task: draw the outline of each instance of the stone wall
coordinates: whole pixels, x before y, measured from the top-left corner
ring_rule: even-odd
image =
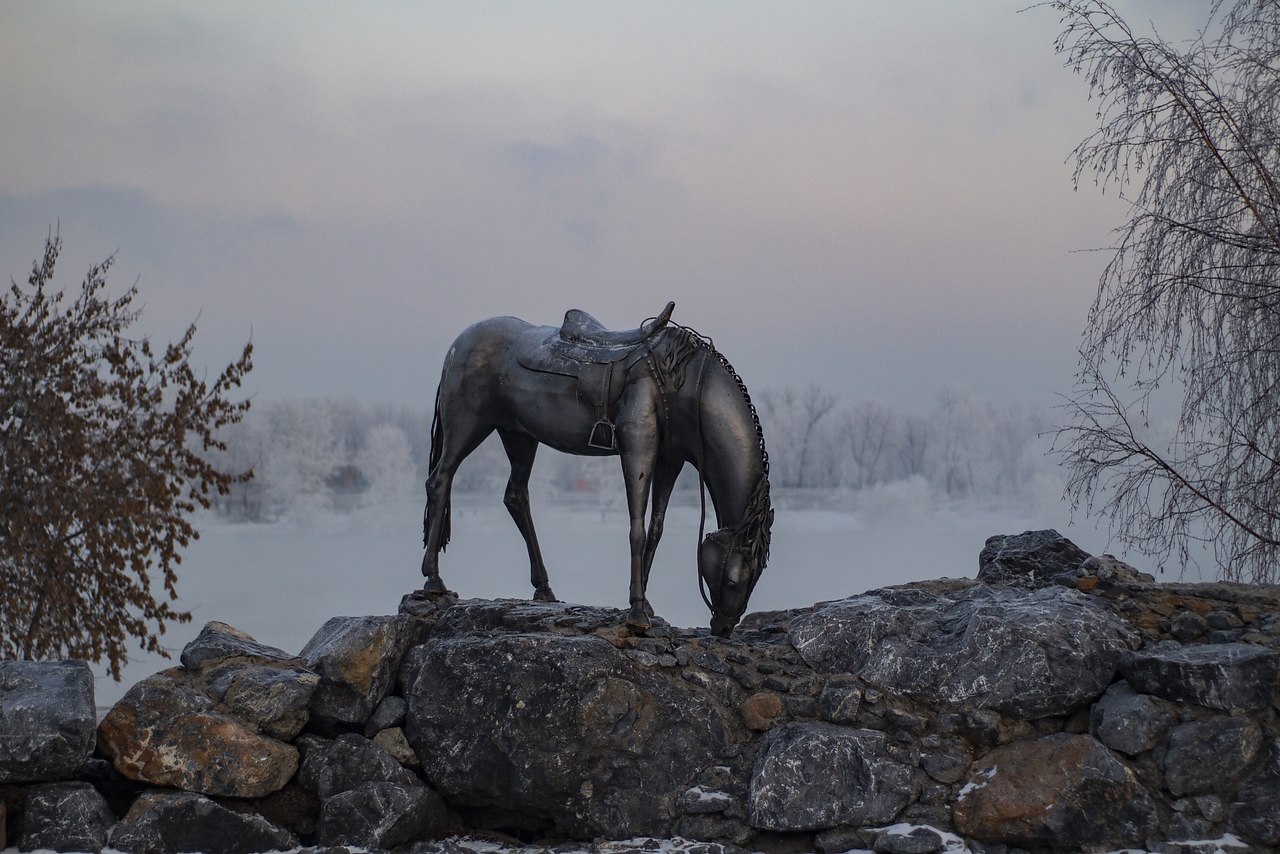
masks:
[[[139,682],[94,728],[91,675],[83,663],[0,662],[0,825],[22,849],[242,852],[339,845],[432,852],[457,849],[456,834],[544,845],[571,840],[683,837],[710,851],[942,851],[1214,850],[1215,843],[1260,851],[1280,850],[1280,588],[1258,586],[1161,584],[1110,557],[1090,557],[1052,531],[989,539],[977,579],[941,580],[880,590],[795,611],[751,614],[728,642],[661,623],[641,637],[624,628],[622,611],[561,604],[406,597],[397,616],[333,618],[297,656],[265,646],[226,624],[210,623],[182,653],[181,665]]]

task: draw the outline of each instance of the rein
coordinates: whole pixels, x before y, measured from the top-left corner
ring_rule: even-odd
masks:
[[[737,551],[747,556],[755,570],[749,580],[748,596],[753,591],[768,557],[772,511],[769,505],[769,460],[755,407],[740,376],[714,346],[712,339],[688,327],[670,322],[671,327],[686,333],[688,345],[702,351],[695,386],[700,509],[699,533],[696,547],[699,551],[704,540],[707,509],[705,471],[705,439],[702,401],[706,367],[709,358],[715,357],[735,381],[751,414],[756,429],[763,471],[749,498],[743,519],[735,529],[723,536],[718,532],[709,536],[721,546],[723,553],[720,562],[719,598],[723,598],[723,593],[728,581],[726,569],[730,555]],[[684,375],[681,369],[688,357],[677,349],[666,355],[667,368],[665,372],[658,366],[651,341],[646,341],[644,358],[649,372],[657,387],[661,401],[663,426],[669,442],[671,413],[668,398],[668,385],[678,388],[683,384]],[[714,617],[716,610],[709,595],[705,580],[699,569],[698,578],[700,595]],[[742,541],[751,538],[755,541],[749,546]]]

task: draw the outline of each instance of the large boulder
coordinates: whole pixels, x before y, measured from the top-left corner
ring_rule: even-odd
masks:
[[[297,847],[297,841],[288,832],[273,826],[260,816],[232,811],[199,794],[187,793],[152,792],[142,795],[110,835],[110,847],[126,854],[181,854],[186,851],[204,854],[251,854],[255,852],[284,851]]]
[[[116,819],[105,798],[89,783],[71,782],[40,784],[28,790],[23,811],[22,833],[18,848],[22,851],[49,850],[60,852],[100,852],[105,846]]]
[[[995,535],[987,539],[979,555],[978,580],[990,584],[1015,582],[1032,583],[1056,582],[1073,583],[1082,565],[1091,556],[1055,530],[1025,531],[1016,535]]]
[[[70,779],[94,751],[97,725],[92,673],[86,662],[72,661],[39,662],[29,661],[0,661],[0,783],[43,782]]]
[[[312,716],[322,723],[343,727],[362,726],[393,687],[401,660],[409,647],[420,639],[421,625],[417,619],[404,615],[389,616],[335,617],[327,621],[301,651],[300,656],[309,668],[320,675],[321,681],[311,699],[310,708]]]
[[[210,795],[247,798],[262,797],[283,787],[296,772],[299,757],[295,747],[263,735],[254,728],[215,709],[213,701],[198,689],[194,677],[181,668],[172,668],[139,682],[108,712],[98,729],[102,751],[112,759],[117,770],[128,779]]]
[[[487,631],[434,640],[418,649],[406,664],[405,683],[411,686],[405,730],[430,784],[456,806],[499,810],[541,827],[579,838],[669,834],[674,804],[699,771],[713,764],[727,743],[727,727],[719,707],[698,686],[636,663],[599,636],[494,634]]]
[[[1090,732],[1109,748],[1133,756],[1152,749],[1163,740],[1177,720],[1176,713],[1163,702],[1153,697],[1135,692],[1126,681],[1121,680],[1112,684],[1091,710]]]
[[[1257,845],[1280,846],[1280,739],[1275,739],[1271,743],[1265,762],[1259,770],[1242,784],[1236,800],[1231,809],[1230,827],[1247,840]]]
[[[1218,710],[1252,710],[1265,708],[1271,701],[1275,690],[1280,653],[1265,647],[1241,643],[1223,643],[1194,646],[1167,645],[1135,652],[1122,662],[1121,669],[1128,682],[1138,691],[1178,702],[1192,703]]]
[[[752,778],[748,802],[749,819],[752,826],[768,830],[797,831],[839,826],[885,825],[891,823],[912,799],[912,769],[889,757],[886,751],[887,736],[881,732],[813,722],[788,724],[773,730],[766,736]]]
[[[410,842],[436,838],[458,829],[450,811],[440,795],[421,785],[411,787],[389,782],[371,782],[326,799],[323,805],[316,834],[316,844],[330,846],[356,846],[371,850],[392,848]]]
[[[1174,728],[1169,736],[1167,751],[1164,758],[1165,786],[1177,797],[1216,790],[1237,777],[1256,757],[1263,742],[1262,731],[1255,722],[1246,717],[1234,716],[1203,721],[1191,721]]]
[[[304,753],[298,775],[298,783],[325,799],[371,782],[392,782],[408,788],[423,786],[421,780],[375,743],[355,733],[345,733],[330,742],[310,735],[299,740]]]
[[[1110,683],[1122,659],[1138,641],[1134,632],[1121,620],[1078,592],[1054,586],[1032,591],[974,585],[939,594],[920,588],[890,588],[827,604],[794,618],[788,631],[791,643],[811,666],[824,672],[852,674],[878,687],[934,702],[994,711],[1024,719],[1066,715],[1096,699]]]
[[[1060,734],[1001,746],[974,763],[953,807],[955,825],[960,834],[985,841],[1014,845],[1047,846],[1059,851],[1099,850],[1141,845],[1157,826],[1157,814],[1151,798],[1132,772],[1092,736]]]

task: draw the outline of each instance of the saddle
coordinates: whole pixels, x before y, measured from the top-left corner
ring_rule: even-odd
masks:
[[[616,450],[616,429],[608,414],[621,395],[628,368],[638,359],[640,347],[667,325],[674,308],[674,302],[668,302],[663,311],[637,328],[628,330],[610,330],[585,311],[573,308],[566,312],[562,326],[557,329],[543,327],[537,330],[539,340],[521,350],[517,361],[528,370],[576,378],[579,396],[595,404],[596,418],[587,441],[588,446],[603,450]]]

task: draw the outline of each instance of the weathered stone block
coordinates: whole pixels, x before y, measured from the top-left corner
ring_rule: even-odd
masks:
[[[251,798],[262,797],[283,787],[297,770],[298,756],[295,747],[262,735],[244,723],[215,710],[213,701],[195,688],[192,675],[179,667],[153,675],[135,685],[106,715],[98,730],[103,752],[112,759],[117,770],[129,779],[211,795]]]
[[[223,622],[211,621],[204,626],[199,635],[185,646],[180,656],[181,664],[188,669],[197,670],[212,664],[221,663],[231,659],[237,659],[247,663],[269,663],[282,664],[297,663],[297,658],[277,648],[260,643],[247,633]]]
[[[0,661],[0,783],[43,782],[69,779],[93,752],[95,745],[96,716],[92,672],[86,663],[78,661],[37,662],[33,661]]]
[[[116,819],[104,797],[89,784],[73,782],[69,783],[51,783],[34,786],[28,791],[24,809],[19,849],[24,852],[42,849],[60,852],[100,852],[105,846]]]
[[[1229,827],[1245,839],[1256,845],[1280,846],[1280,739],[1273,739],[1270,745],[1268,756],[1259,771],[1243,783],[1230,811]]]
[[[1111,685],[1092,709],[1090,719],[1090,732],[1109,748],[1133,756],[1151,749],[1166,735],[1177,719],[1173,713],[1152,697],[1134,692],[1126,681],[1121,680]]]
[[[887,589],[820,606],[795,618],[788,629],[791,642],[809,664],[823,672],[852,674],[875,686],[938,703],[996,711],[1025,720],[1068,714],[1098,697],[1110,682],[1121,660],[1138,641],[1130,627],[1082,594],[1056,586],[1030,591],[975,586],[940,595],[917,589]]]
[[[750,825],[763,829],[791,831],[816,830],[844,825],[881,825],[891,822],[912,799],[912,770],[887,756],[887,740],[884,733],[816,722],[787,724],[768,733],[753,773],[747,805]]]
[[[308,668],[321,675],[321,683],[311,698],[310,712],[317,720],[346,726],[364,724],[394,685],[398,667],[408,648],[418,640],[420,624],[414,617],[396,616],[335,617],[326,622],[300,653]]]
[[[1089,736],[1058,734],[998,747],[973,764],[953,809],[956,828],[963,835],[985,841],[1017,845],[1053,846],[1057,850],[1096,850],[1141,845],[1156,826],[1157,816],[1152,800],[1135,775],[1096,740]]]
[[[1280,662],[1280,653],[1264,647],[1237,643],[1143,649],[1128,656],[1121,664],[1121,672],[1136,691],[1180,702],[1194,703],[1209,708],[1251,710],[1265,708],[1271,701]]]
[[[127,854],[176,854],[180,852],[201,852],[205,854],[249,854],[253,852],[282,851],[297,847],[297,841],[288,832],[273,826],[260,816],[232,811],[201,795],[187,792],[176,793],[154,792],[142,795],[110,835],[110,847]]]
[[[1165,785],[1175,797],[1206,792],[1221,788],[1235,779],[1256,756],[1262,744],[1262,732],[1256,723],[1244,717],[1230,717],[1213,720],[1188,722],[1177,727],[1170,733],[1164,761]]]
[[[979,555],[978,580],[988,583],[1005,583],[1013,581],[1045,582],[1060,577],[1074,578],[1081,564],[1091,556],[1055,530],[1026,531],[1016,535],[998,535],[989,537]]]
[[[412,687],[405,729],[430,784],[453,804],[516,811],[526,820],[553,823],[558,833],[581,837],[627,838],[638,835],[670,835],[675,801],[701,771],[713,764],[729,740],[722,710],[697,686],[635,663],[601,637],[546,634],[496,634],[486,632],[431,641],[416,660],[419,670],[404,680]]]
[[[392,782],[408,788],[421,787],[423,783],[389,754],[373,742],[355,733],[347,733],[330,742],[310,736],[300,740],[303,751],[303,757],[298,774],[299,783],[325,799],[371,782]]]
[[[422,786],[408,787],[388,782],[370,782],[326,799],[322,806],[316,836],[316,844],[357,846],[368,849],[390,849],[410,842],[434,839],[456,830],[456,823],[443,799],[431,789]]]

